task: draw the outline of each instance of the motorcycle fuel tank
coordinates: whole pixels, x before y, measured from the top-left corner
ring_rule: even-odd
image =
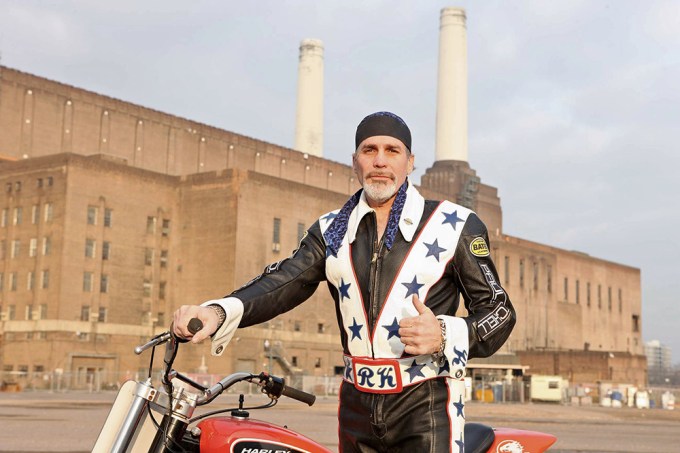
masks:
[[[269,423],[251,419],[241,419],[234,417],[214,417],[197,424],[201,431],[200,442],[200,452],[205,453],[222,452],[237,453],[332,453],[328,449],[300,434],[285,428]]]

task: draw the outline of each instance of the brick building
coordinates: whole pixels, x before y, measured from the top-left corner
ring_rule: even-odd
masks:
[[[165,330],[175,307],[224,295],[294,250],[306,227],[324,212],[338,207],[358,188],[351,167],[0,66],[0,307],[0,365],[5,373],[49,373],[59,369],[73,374],[74,386],[105,370],[112,377],[132,373],[147,365],[147,359],[131,355],[132,347],[153,333]],[[640,327],[641,302],[639,269],[505,235],[502,230],[502,210],[496,188],[484,184],[465,161],[437,161],[422,178],[420,190],[428,198],[447,198],[476,210],[489,227],[493,257],[518,314],[518,325],[500,354],[515,354],[524,366],[545,374],[561,374],[575,382],[618,380],[641,385],[647,380]],[[180,368],[194,370],[205,367],[213,374],[272,366],[276,372],[333,375],[342,363],[333,301],[323,287],[307,302],[277,320],[240,331],[223,358],[211,358],[207,345],[198,346],[194,355],[184,355]]]

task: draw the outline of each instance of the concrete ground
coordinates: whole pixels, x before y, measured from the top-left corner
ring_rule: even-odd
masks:
[[[557,436],[558,440],[551,452],[640,452],[659,453],[680,451],[680,410],[668,411],[658,409],[644,410],[626,408],[578,407],[547,404],[488,404],[471,402],[466,405],[466,419],[491,425],[548,432]],[[25,392],[21,393],[0,393],[0,453],[17,452],[90,452],[114,398],[115,393],[55,393]],[[335,398],[319,398],[312,408],[292,400],[282,401],[274,409],[251,411],[251,417],[287,426],[310,437],[333,451],[337,451],[337,402]],[[219,398],[209,409],[233,407],[236,401],[236,395],[227,395]],[[263,402],[261,395],[246,398],[246,403]]]

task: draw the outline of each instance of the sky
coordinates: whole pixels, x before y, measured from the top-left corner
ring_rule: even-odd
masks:
[[[329,0],[191,1],[162,0],[68,1],[4,0],[0,1],[0,64],[283,146],[294,146],[297,70],[300,40],[313,37],[324,42],[324,157],[349,165],[356,125],[365,114],[386,109],[400,114],[411,127],[416,164],[415,183],[434,160],[439,14],[442,7],[464,7],[467,13],[469,116],[469,161],[484,183],[498,188],[503,208],[504,233],[642,269],[643,340],[657,339],[672,349],[674,364],[680,360],[680,265],[679,212],[675,200],[680,194],[680,148],[680,2],[669,0],[550,0],[482,0],[453,2],[393,0]]]

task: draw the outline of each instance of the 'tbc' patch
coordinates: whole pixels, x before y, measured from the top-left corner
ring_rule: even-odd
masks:
[[[490,255],[488,247],[486,243],[482,237],[476,237],[470,244],[470,250],[473,255],[479,257],[486,257]]]

